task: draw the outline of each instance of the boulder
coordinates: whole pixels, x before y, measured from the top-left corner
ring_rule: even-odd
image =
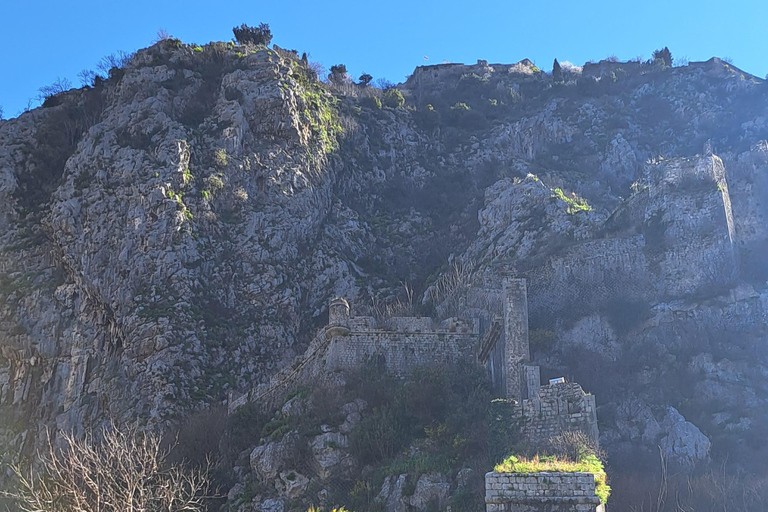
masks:
[[[310,443],[311,450],[317,467],[318,476],[322,479],[327,479],[335,472],[340,469],[340,466],[349,459],[349,454],[345,451],[348,444],[348,439],[346,435],[336,432],[327,432],[315,437]]]
[[[711,442],[695,425],[688,421],[673,407],[669,407],[661,426],[669,433],[660,441],[660,446],[664,454],[669,460],[682,466],[693,466],[696,462],[708,459]]]
[[[280,471],[286,467],[286,462],[294,456],[298,448],[299,438],[299,434],[295,431],[291,431],[284,436],[280,441],[272,441],[254,448],[250,455],[250,466],[258,475],[263,482],[270,482],[275,479]]]
[[[438,473],[429,473],[421,476],[417,482],[415,491],[409,502],[411,506],[419,510],[426,510],[429,504],[433,503],[437,504],[439,510],[444,510],[447,503],[450,488],[450,484],[446,482],[442,475]]]
[[[288,471],[282,471],[280,474],[276,484],[277,489],[281,496],[290,499],[294,499],[300,497],[306,490],[310,482],[310,479],[303,475],[295,471],[290,470]]]
[[[386,478],[379,493],[375,499],[378,502],[384,505],[384,509],[388,512],[406,512],[407,508],[406,500],[403,496],[403,492],[406,482],[407,475],[403,474],[397,477],[391,476]]]

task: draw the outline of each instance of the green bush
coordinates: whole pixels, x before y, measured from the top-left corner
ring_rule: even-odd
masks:
[[[268,46],[273,38],[269,25],[261,22],[258,27],[253,27],[243,24],[239,27],[234,27],[232,30],[237,42],[241,44],[252,44]]]
[[[404,106],[405,100],[402,94],[398,89],[394,88],[390,88],[384,93],[383,98],[383,104],[389,107],[394,108],[399,108]]]

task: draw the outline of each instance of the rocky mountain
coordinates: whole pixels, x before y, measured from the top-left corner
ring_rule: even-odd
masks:
[[[357,304],[385,305],[402,296],[403,282],[416,292],[415,307],[423,314],[449,316],[451,301],[435,292],[440,277],[462,268],[462,289],[510,272],[528,279],[532,349],[546,376],[569,375],[597,396],[602,443],[617,469],[657,454],[657,444],[683,466],[708,458],[735,461],[752,472],[762,467],[768,423],[768,84],[719,59],[669,69],[662,62],[603,62],[565,69],[557,81],[527,60],[514,64],[439,65],[418,68],[406,82],[386,91],[336,80],[324,84],[296,52],[226,43],[191,46],[167,39],[137,53],[128,64],[88,87],[51,96],[41,107],[0,123],[0,456],[5,462],[32,454],[50,428],[81,432],[111,419],[167,428],[193,411],[226,400],[228,392],[248,390],[300,356],[325,317],[329,298],[342,295]]]

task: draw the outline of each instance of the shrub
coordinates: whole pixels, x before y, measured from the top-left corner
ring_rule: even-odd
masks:
[[[49,101],[55,96],[72,88],[71,82],[66,78],[57,78],[56,81],[49,85],[39,88],[38,99],[43,102],[43,106],[47,107],[50,106],[56,106]]]
[[[570,197],[566,195],[561,188],[554,188],[552,197],[555,197],[563,201],[567,204],[567,214],[575,214],[581,212],[585,212],[592,211],[593,209],[584,198],[578,196],[572,192]]]
[[[226,150],[222,148],[216,151],[214,157],[215,162],[218,167],[226,167],[228,162]]]
[[[101,58],[96,66],[98,71],[103,75],[111,77],[121,75],[117,72],[131,63],[131,61],[135,55],[123,51],[119,51]]]
[[[367,86],[370,84],[373,79],[373,78],[370,74],[364,73],[358,78],[360,85]]]
[[[101,442],[96,442],[91,434],[77,440],[72,434],[63,434],[63,447],[59,451],[49,444],[46,453],[40,454],[41,473],[36,476],[17,467],[12,468],[18,481],[18,491],[7,494],[17,501],[19,511],[24,512],[43,511],[58,512],[81,511],[122,512],[126,510],[151,510],[159,512],[204,511],[208,482],[207,471],[187,471],[183,466],[169,466],[166,462],[166,452],[162,450],[160,437],[150,433],[140,433],[136,427],[130,427],[122,431],[114,425],[104,430]]]
[[[260,23],[258,27],[254,27],[243,24],[241,26],[232,28],[236,41],[240,44],[251,44],[269,46],[273,37],[269,25],[265,23]]]
[[[383,98],[383,104],[389,107],[393,108],[397,108],[401,107],[405,104],[405,100],[402,94],[398,89],[394,88],[390,88],[384,93]]]
[[[339,64],[331,66],[330,71],[328,78],[332,83],[338,84],[343,83],[348,81],[347,69],[344,64]]]
[[[670,51],[666,45],[663,49],[655,50],[652,55],[652,63],[654,64],[661,65],[666,68],[672,67],[672,56]]]

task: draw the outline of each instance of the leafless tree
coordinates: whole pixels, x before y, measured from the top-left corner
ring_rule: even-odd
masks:
[[[115,68],[119,69],[128,65],[133,57],[133,55],[121,50],[101,58],[97,64],[97,68],[103,76],[108,76],[110,71]]]
[[[166,40],[174,38],[172,36],[166,29],[161,28],[157,31],[155,40],[152,42],[155,43],[160,42]]]
[[[16,491],[3,494],[16,500],[20,512],[123,512],[127,511],[192,512],[204,510],[208,481],[207,470],[186,470],[183,465],[169,466],[166,462],[167,452],[162,449],[160,437],[150,433],[141,433],[135,426],[120,430],[114,425],[103,430],[99,443],[90,433],[80,440],[70,434],[63,434],[61,448],[56,448],[49,442],[46,452],[39,455],[41,470],[37,475],[18,466],[12,468],[19,483]]]
[[[56,81],[49,85],[38,88],[38,95],[37,99],[40,101],[43,101],[50,97],[54,96],[58,94],[66,91],[72,88],[71,82],[66,78],[57,77]]]
[[[77,75],[83,87],[88,86],[92,86],[95,80],[96,74],[94,71],[87,69],[83,69]]]

